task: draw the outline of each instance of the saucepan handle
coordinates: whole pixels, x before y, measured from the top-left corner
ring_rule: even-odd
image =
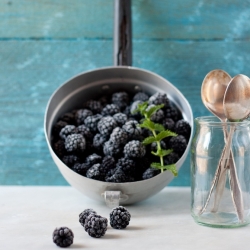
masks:
[[[123,65],[130,66],[132,65],[132,33],[131,10],[131,0],[114,0],[114,65],[117,66]]]

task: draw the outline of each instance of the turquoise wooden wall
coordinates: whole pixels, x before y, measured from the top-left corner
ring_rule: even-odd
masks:
[[[43,123],[45,108],[48,100],[53,91],[69,78],[83,71],[112,65],[113,0],[0,0],[0,185],[67,185],[51,158],[46,144],[43,129]],[[142,68],[155,72],[171,81],[186,97],[190,103],[195,117],[209,114],[204,107],[200,98],[200,86],[205,75],[211,70],[217,68],[223,69],[233,76],[239,73],[250,75],[250,1],[226,0],[222,1],[212,0],[132,0],[133,24],[133,65]],[[178,176],[170,185],[190,185],[190,166],[188,157]]]

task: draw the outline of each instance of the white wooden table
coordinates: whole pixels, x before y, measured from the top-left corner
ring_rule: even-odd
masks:
[[[136,204],[127,207],[132,216],[130,224],[125,230],[117,230],[109,227],[104,237],[97,239],[90,237],[84,230],[78,221],[78,217],[80,212],[87,208],[92,208],[99,214],[108,218],[111,209],[106,207],[105,203],[96,202],[84,196],[76,190],[71,187],[41,186],[0,186],[0,249],[7,250],[18,250],[16,249],[34,250],[45,249],[43,250],[59,249],[52,241],[52,233],[55,228],[61,226],[67,226],[73,230],[75,236],[73,245],[71,245],[70,249],[117,249],[121,250],[126,249],[157,249],[186,250],[190,249],[195,250],[223,250],[250,249],[250,226],[234,229],[220,229],[201,226],[195,223],[190,214],[190,188],[167,187],[155,196],[143,202]]]

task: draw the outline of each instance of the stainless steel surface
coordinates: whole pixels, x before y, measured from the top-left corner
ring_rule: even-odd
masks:
[[[220,69],[216,69],[209,72],[205,77],[202,84],[201,91],[201,97],[203,102],[207,109],[221,120],[221,122],[226,122],[226,118],[223,105],[224,94],[229,83],[232,77],[226,72]],[[225,146],[220,158],[210,190],[204,206],[201,210],[201,215],[205,211],[210,200],[213,191],[216,186],[213,211],[215,213],[218,209],[219,203],[223,193],[225,185],[227,168],[222,168],[222,161],[225,151]],[[225,143],[227,139],[227,128],[225,126],[223,129],[224,137]],[[229,164],[234,164],[234,160],[230,160]],[[231,153],[230,158],[234,157]]]
[[[126,183],[108,183],[87,178],[76,173],[66,166],[57,156],[54,152],[51,146],[51,134],[52,126],[62,114],[75,108],[86,100],[108,93],[118,90],[123,89],[131,93],[140,90],[152,94],[156,92],[165,92],[180,110],[185,120],[189,122],[191,126],[191,139],[193,134],[193,116],[191,108],[188,102],[179,90],[174,87],[170,82],[156,74],[148,71],[132,67],[120,66],[99,69],[87,72],[74,77],[68,81],[56,90],[50,99],[47,106],[45,117],[45,131],[47,143],[54,161],[65,179],[74,187],[87,196],[93,199],[104,201],[103,194],[106,191],[121,191],[121,196],[127,196],[127,200],[121,200],[120,204],[131,204],[148,198],[161,190],[174,178],[170,171],[166,171],[148,180]],[[183,155],[176,164],[178,171],[187,157],[191,142],[190,140]]]

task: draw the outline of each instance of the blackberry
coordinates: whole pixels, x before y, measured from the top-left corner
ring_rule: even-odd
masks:
[[[53,126],[53,135],[57,137],[59,137],[59,134],[62,128],[64,128],[67,124],[68,126],[68,123],[64,121],[60,120]]]
[[[103,171],[106,175],[111,169],[114,169],[116,165],[115,160],[113,157],[108,155],[109,156],[105,156],[102,161],[101,165],[100,169],[101,167],[102,173]]]
[[[82,134],[84,137],[84,138],[88,139],[92,139],[93,137],[93,135],[89,128],[87,127],[83,124],[79,126],[76,128],[76,130],[78,134]]]
[[[84,120],[89,116],[92,116],[93,114],[91,110],[85,109],[80,109],[76,111],[75,116],[76,123],[79,125],[84,124]]]
[[[103,109],[101,113],[103,116],[113,116],[115,114],[120,112],[120,108],[115,104],[110,104],[106,105]]]
[[[94,153],[90,155],[86,158],[86,163],[91,166],[97,163],[100,163],[102,159],[102,158],[101,156],[96,154],[97,153]]]
[[[151,145],[151,151],[156,152],[157,150],[157,143],[155,142],[154,141]],[[160,144],[162,149],[167,149],[167,146],[165,142],[163,141],[161,141]]]
[[[114,175],[114,174],[117,169],[115,168],[111,169],[106,173],[105,179],[105,182],[107,182],[107,181],[110,177]]]
[[[130,213],[128,211],[125,207],[121,206],[120,206],[113,208],[113,209],[110,214],[110,224],[112,228],[118,229],[122,229],[126,228],[129,224],[131,217]]]
[[[108,116],[101,118],[97,125],[98,130],[100,133],[101,134],[106,136],[110,135],[110,134],[117,125],[113,117],[109,116]]]
[[[60,139],[61,140],[59,140],[53,144],[53,149],[56,154],[59,158],[61,158],[65,155],[66,151],[65,148],[64,141]]]
[[[130,113],[131,105],[127,106],[123,111],[123,115],[124,113],[127,117],[128,118],[132,116],[131,111]]]
[[[86,232],[92,237],[97,238],[99,238],[105,235],[106,231],[107,231],[108,221],[106,218],[99,216],[101,215],[95,215],[97,214],[90,213],[88,217],[85,219],[85,223],[84,227]]]
[[[174,123],[173,119],[169,118],[164,118],[162,122],[162,125],[166,128],[164,129],[173,131],[175,126],[175,121]]]
[[[121,169],[123,172],[129,176],[134,176],[136,171],[136,168],[135,161],[134,161],[131,159],[125,157],[123,158],[118,159],[118,161],[116,165],[116,167]]]
[[[53,236],[52,234],[53,241],[57,246],[62,247],[67,247],[71,245],[73,243],[74,235],[72,231],[72,230],[67,227],[58,227],[60,228],[56,228],[53,232]]]
[[[187,142],[186,138],[182,135],[177,135],[179,136],[173,137],[169,140],[169,144],[170,146],[173,150],[175,152],[181,156],[184,152],[187,146]]]
[[[106,176],[105,181],[107,182],[122,183],[127,182],[132,178],[130,178],[119,168],[115,168],[114,171],[110,172],[113,174],[109,177]]]
[[[90,168],[90,165],[86,163],[75,163],[72,168],[72,170],[79,174],[83,176],[87,176],[86,175],[87,170]]]
[[[108,99],[111,99],[107,96],[103,96],[97,100],[103,105],[101,106],[105,106],[111,101]]]
[[[142,130],[139,126],[139,123],[138,122],[134,120],[129,120],[131,121],[127,121],[122,127],[127,133],[129,137],[129,139],[136,139],[140,138],[140,137],[142,134]]]
[[[103,152],[106,156],[108,155],[113,156],[117,156],[120,152],[121,154],[122,149],[120,145],[116,142],[112,140],[109,140],[105,142],[103,148]]]
[[[166,93],[160,93],[158,92],[156,93],[150,97],[148,101],[149,105],[153,104],[155,105],[159,105],[164,104],[164,108],[168,107],[169,105],[169,100]]]
[[[98,150],[101,150],[104,144],[107,140],[108,137],[104,135],[98,134],[96,134],[93,139],[93,147]]]
[[[65,148],[67,151],[68,152],[83,152],[85,150],[86,146],[86,141],[84,137],[80,134],[70,134],[72,135],[68,135],[65,141]]]
[[[164,111],[161,109],[158,110],[151,115],[150,119],[154,122],[158,123],[162,121],[164,118]],[[156,105],[152,104],[148,106],[147,109],[148,110]]]
[[[144,103],[142,101],[138,100],[139,101],[135,101],[131,104],[130,109],[130,113],[133,115],[139,115],[140,114],[138,110],[136,113],[136,109],[138,108],[138,105]]]
[[[87,170],[86,175],[87,178],[93,179],[97,180],[102,181],[104,180],[105,174],[101,171],[100,167],[101,165],[102,164],[99,163],[95,164]]]
[[[103,108],[103,107],[100,101],[92,100],[87,101],[84,105],[84,107],[85,107],[92,111],[93,113],[94,114],[101,113],[101,112]]]
[[[175,129],[174,129],[177,134],[179,135],[183,135],[188,141],[191,133],[191,128],[188,122],[182,119],[182,120],[177,121],[175,125]]]
[[[62,139],[65,140],[68,135],[76,133],[76,127],[73,125],[67,125],[63,128],[62,128],[59,134]]]
[[[67,122],[69,124],[74,124],[75,122],[75,113],[73,112],[68,112],[64,114],[63,114],[60,119],[61,120]]]
[[[173,152],[168,155],[164,157],[164,165],[170,165],[176,163],[180,158],[178,154],[174,152]]]
[[[101,120],[102,116],[103,115],[97,114],[95,115],[89,116],[84,120],[84,124],[93,132],[96,132],[97,130],[97,125],[100,120]]]
[[[129,97],[127,93],[123,91],[124,92],[117,92],[112,95],[112,103],[116,104],[120,109],[122,109],[126,107],[128,105],[129,101]]]
[[[139,141],[137,140],[132,140],[125,145],[124,150],[124,155],[129,158],[140,158],[144,156],[146,152],[145,146]]]
[[[170,105],[166,108],[164,108],[165,118],[170,118],[175,122],[181,119],[181,115],[178,109],[172,104]]]
[[[98,214],[92,209],[85,209],[84,211],[79,214],[79,220],[80,224],[84,227],[86,218],[91,214]]]
[[[159,169],[151,168],[151,167],[149,168],[143,173],[142,178],[144,180],[149,179],[159,174],[160,174],[160,170]]]
[[[122,126],[126,123],[127,119],[127,115],[123,113],[117,113],[113,115],[113,117],[116,122],[118,126]]]
[[[65,155],[62,159],[63,162],[69,167],[73,167],[74,164],[78,162],[79,162],[79,157],[75,155]]]
[[[128,142],[128,136],[125,130],[119,127],[115,127],[117,128],[114,128],[110,136],[110,140],[113,140],[119,144],[123,145],[126,144],[127,140]]]
[[[143,92],[139,92],[135,94],[133,98],[133,101],[140,101],[144,102],[148,100],[149,98],[149,96]]]
[[[142,175],[148,167],[149,169],[150,167],[152,162],[151,158],[147,157],[142,157],[144,158],[139,158],[135,159],[136,168],[135,177],[136,180],[140,180],[142,179]]]

